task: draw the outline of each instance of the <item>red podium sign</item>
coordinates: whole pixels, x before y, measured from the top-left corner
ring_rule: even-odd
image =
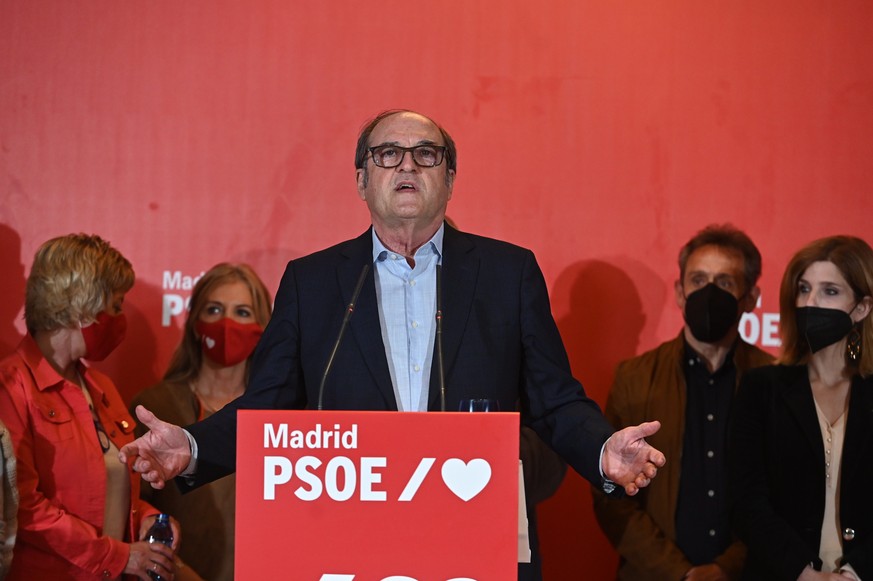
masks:
[[[236,579],[292,579],[296,581],[504,581],[516,578],[518,518],[518,415],[514,413],[415,413],[328,411],[239,411],[237,468]]]

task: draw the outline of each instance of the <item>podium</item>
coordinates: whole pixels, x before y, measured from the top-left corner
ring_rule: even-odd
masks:
[[[517,413],[473,413],[243,410],[238,415],[235,575],[236,579],[287,579],[297,581],[504,581],[517,578],[519,417]]]

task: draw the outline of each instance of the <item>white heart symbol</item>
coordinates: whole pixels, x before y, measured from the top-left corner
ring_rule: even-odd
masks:
[[[208,349],[212,349],[215,345],[216,344],[215,340],[209,337],[204,337],[204,341]]]
[[[455,457],[444,462],[441,471],[443,481],[454,494],[464,501],[468,501],[477,495],[483,490],[490,480],[492,472],[490,464],[485,459],[473,459],[468,464]]]

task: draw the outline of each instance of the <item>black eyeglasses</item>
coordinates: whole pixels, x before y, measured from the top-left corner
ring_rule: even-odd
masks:
[[[368,148],[376,165],[385,168],[393,168],[399,166],[402,162],[406,152],[411,152],[413,161],[420,167],[434,167],[441,164],[445,156],[446,147],[437,145],[426,144],[409,147],[403,147],[396,145],[387,144]]]

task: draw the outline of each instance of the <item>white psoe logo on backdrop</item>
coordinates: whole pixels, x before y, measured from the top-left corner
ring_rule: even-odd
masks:
[[[162,295],[161,324],[165,328],[171,325],[173,317],[180,317],[180,322],[184,319],[184,315],[190,304],[190,294],[195,284],[206,273],[202,270],[197,276],[183,275],[181,271],[172,271],[164,270],[162,278],[162,289],[166,292]]]
[[[739,323],[739,331],[743,340],[751,344],[757,344],[763,347],[778,347],[782,344],[779,335],[779,313],[765,312],[758,312],[762,306],[762,299],[760,294],[756,304],[756,311],[749,313],[743,313]]]

